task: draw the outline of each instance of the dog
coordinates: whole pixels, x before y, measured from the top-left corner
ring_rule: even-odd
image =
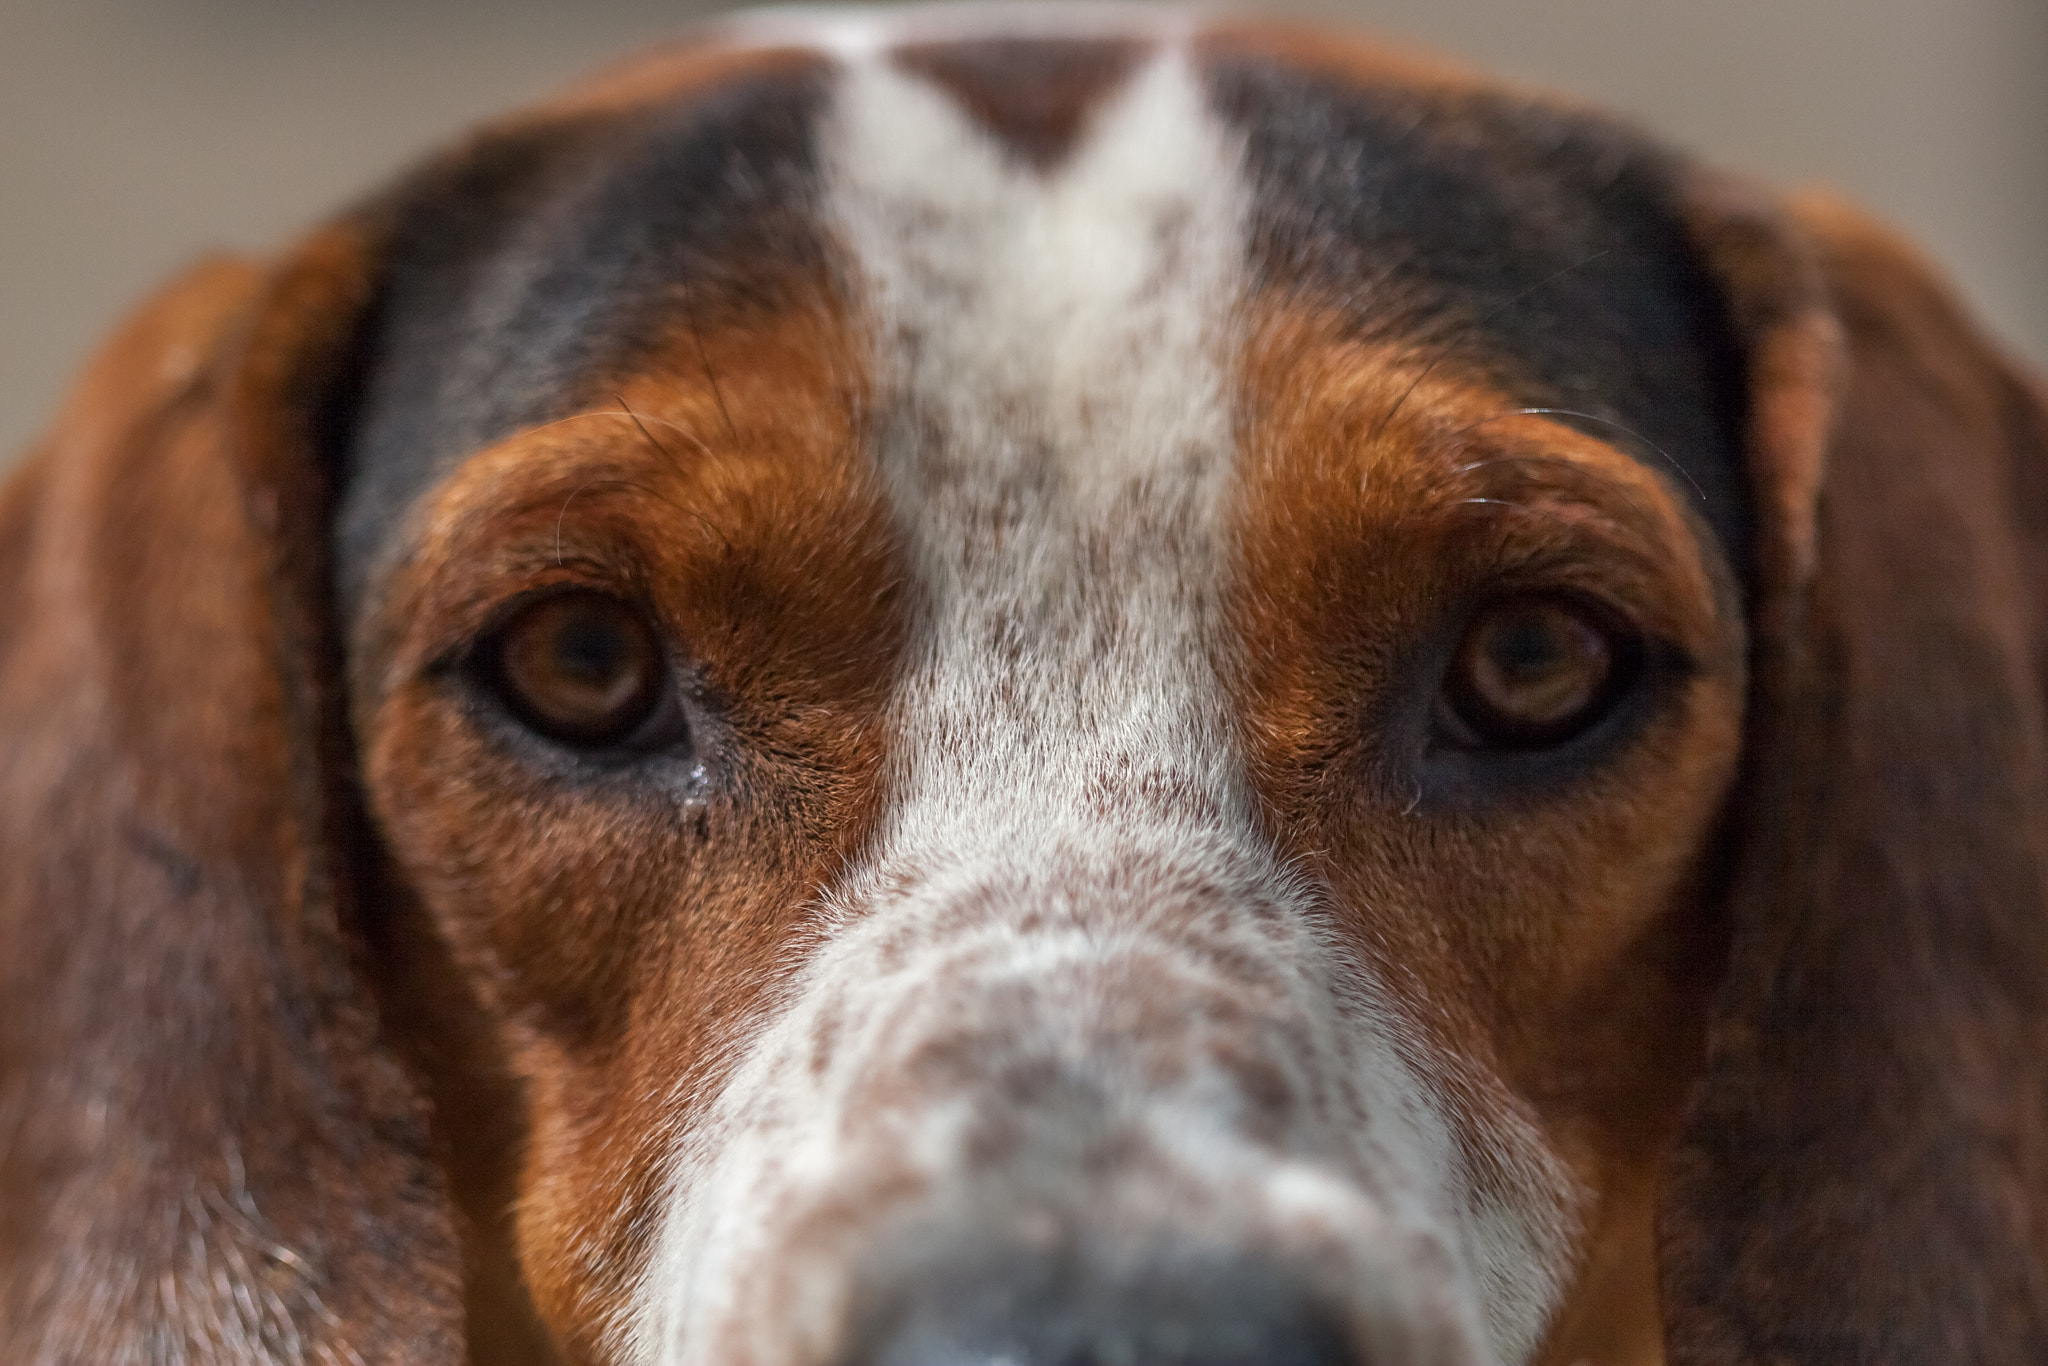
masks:
[[[2048,404],[1906,245],[1836,201],[1781,195],[1694,162],[1593,111],[1329,36],[1138,10],[772,14],[732,21],[487,128],[268,260],[201,263],[107,342],[0,508],[0,1359],[10,1363],[647,1363],[651,1366],[1735,1366],[2048,1361]]]

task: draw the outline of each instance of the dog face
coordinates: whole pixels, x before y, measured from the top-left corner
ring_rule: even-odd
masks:
[[[192,900],[293,905],[230,1034],[299,1029],[293,1060],[326,1079],[291,1106],[273,1061],[202,1115],[168,1084],[115,1092],[140,1125],[160,1112],[201,1214],[236,1231],[165,1273],[194,1300],[252,1244],[270,1256],[240,1332],[380,1361],[451,1351],[458,1267],[474,1356],[663,1363],[1458,1363],[1657,1359],[1667,1320],[1684,1361],[1820,1342],[1825,1360],[2035,1319],[1973,1269],[1988,1316],[1929,1301],[1907,1337],[1772,1274],[1802,1246],[1754,1230],[1787,1181],[1838,1160],[1820,1132],[1867,1132],[1864,1092],[1797,1136],[1803,1040],[1890,1014],[1811,1008],[1787,977],[1784,905],[1884,907],[1902,879],[1869,872],[1868,801],[1929,810],[1840,711],[1887,659],[1813,583],[1881,568],[1815,519],[1842,319],[1795,224],[1602,118],[1319,40],[1147,19],[766,21],[620,71],[428,165],[302,248],[251,306],[223,279],[162,304],[130,351],[219,334],[218,417],[240,492],[149,462],[187,533],[255,564],[257,625],[206,598],[176,649],[255,698],[210,779],[245,796],[230,859],[157,807],[118,828]],[[2005,788],[2012,839],[1957,808],[2000,907],[2041,907],[2041,698],[2006,667],[2004,755],[1921,742],[1927,770]],[[76,1288],[1,1265],[31,1359],[71,1360],[78,1343],[229,1340],[135,1272],[112,1327],[86,1320]],[[2032,601],[1975,586],[1920,613],[2022,662]],[[1974,1160],[1950,1162],[1927,1222],[1970,1211],[1969,1257],[2022,1236]],[[62,1235],[114,1267],[143,1219],[80,1219],[60,1194],[22,1218],[14,1246]],[[2033,1133],[1984,1076],[1954,1094],[2015,1171]],[[181,583],[139,572],[91,598],[153,640],[179,634],[143,606]],[[112,1142],[38,1120],[2,1155],[52,1166]],[[2003,395],[2008,424],[2039,423],[2024,383],[1975,358],[1955,383]],[[316,1153],[295,1206],[261,1149],[296,1133]],[[1974,443],[2039,486],[2037,425]],[[1757,1018],[1824,1013],[1762,1068]],[[1954,1040],[1986,1038],[1977,1004],[1946,1000]],[[1999,1020],[2038,1031],[2034,973]],[[2024,581],[2026,538],[1973,572]],[[194,951],[180,1003],[235,956]],[[1870,793],[1818,794],[1864,762]],[[2032,942],[2004,921],[1969,952]]]
[[[1599,201],[1588,184],[1614,136],[1588,127],[1563,155],[1497,100],[1302,77],[1247,45],[1112,39],[882,44],[848,56],[779,53],[604,131],[588,211],[549,232],[560,152],[538,150],[531,205],[456,297],[395,295],[375,341],[341,526],[357,741],[375,822],[530,1088],[518,1239],[542,1308],[554,1323],[625,1325],[651,1360],[835,1361],[851,1332],[885,1355],[1073,1350],[1061,1320],[1250,1276],[1256,1289],[1210,1313],[1271,1351],[1312,1333],[1423,1361],[1527,1358],[1604,1220],[1639,1191],[1694,1043],[1677,957],[1704,848],[1739,751],[1744,631],[1728,553],[1691,478],[1734,489],[1740,391],[1689,261],[1639,185]],[[1519,193],[1526,236],[1475,266],[1427,224]],[[1573,330],[1547,347],[1488,320],[1544,293]],[[564,268],[596,325],[565,330],[550,303]],[[1375,170],[1368,185],[1315,164],[1334,146]],[[1633,343],[1655,357],[1645,379],[1615,363]],[[476,308],[537,322],[493,331]]]

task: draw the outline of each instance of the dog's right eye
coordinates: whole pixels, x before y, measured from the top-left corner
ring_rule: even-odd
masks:
[[[486,643],[483,659],[485,679],[513,715],[537,732],[560,743],[584,749],[650,748],[670,738],[646,733],[671,696],[670,669],[658,635],[642,613],[626,602],[603,592],[580,590],[548,596],[522,609]]]

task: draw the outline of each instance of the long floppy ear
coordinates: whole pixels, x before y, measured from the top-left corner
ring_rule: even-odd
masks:
[[[2040,387],[2001,356],[1912,252],[1849,210],[1819,199],[1772,209],[1719,184],[1698,193],[1699,236],[1724,282],[1752,375],[1752,478],[1761,533],[1752,750],[1736,810],[1728,975],[1709,1030],[1704,1075],[1669,1167],[1660,1219],[1661,1270],[1671,1366],[1874,1366],[1877,1362],[2031,1366],[2048,1360],[2048,413]]]
[[[98,356],[48,438],[0,497],[0,1361],[23,1366],[123,1366],[127,1363],[443,1363],[463,1360],[456,1245],[417,1096],[385,1046],[359,971],[350,843],[356,837],[325,587],[324,397],[344,373],[369,289],[369,252],[349,229],[335,229],[272,272],[226,262],[199,267],[148,305]]]

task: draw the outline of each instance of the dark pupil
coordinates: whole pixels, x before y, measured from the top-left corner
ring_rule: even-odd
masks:
[[[616,681],[625,669],[632,653],[631,645],[615,620],[595,612],[569,617],[557,630],[554,646],[556,665],[569,680],[601,688]]]
[[[1490,662],[1510,684],[1539,681],[1569,666],[1565,643],[1548,614],[1529,613],[1516,618],[1492,631],[1486,649]]]

